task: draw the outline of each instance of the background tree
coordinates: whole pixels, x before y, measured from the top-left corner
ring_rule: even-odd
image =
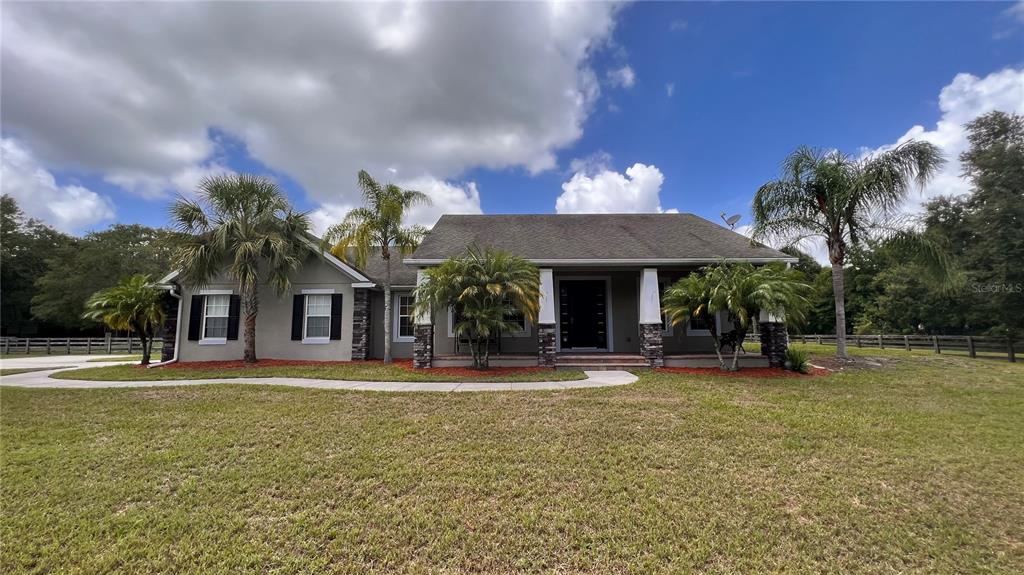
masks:
[[[690,274],[667,288],[662,298],[662,307],[674,326],[692,319],[705,319],[709,327],[721,370],[738,371],[739,343],[743,341],[752,322],[756,321],[760,311],[786,316],[787,321],[803,322],[807,301],[805,295],[810,287],[801,281],[804,273],[777,265],[771,265],[756,267],[748,263],[723,263],[706,267],[696,273]],[[714,318],[720,312],[725,312],[737,333],[737,343],[734,347],[731,365],[727,367],[722,354],[722,343]]]
[[[93,321],[101,321],[112,329],[135,332],[139,338],[142,350],[142,365],[148,365],[150,361],[154,334],[165,319],[165,314],[162,299],[162,292],[151,285],[149,276],[138,274],[124,280],[117,285],[95,293],[88,299],[83,317]]]
[[[856,159],[837,151],[821,151],[801,146],[783,162],[783,177],[759,187],[754,199],[754,238],[771,239],[790,245],[805,238],[816,237],[823,239],[828,250],[832,273],[838,357],[846,358],[846,327],[844,269],[849,249],[879,235],[910,244],[913,237],[902,224],[900,211],[913,183],[923,186],[934,175],[944,162],[938,146],[925,142],[909,141],[890,150],[862,159]],[[923,251],[930,247],[925,244],[916,242]]]
[[[0,331],[5,335],[30,335],[49,330],[51,326],[32,317],[30,310],[32,298],[36,291],[36,283],[49,269],[47,259],[67,246],[74,245],[75,241],[72,237],[57,231],[36,219],[26,218],[13,197],[3,194],[0,198],[0,284],[2,291],[0,302]],[[77,319],[83,309],[80,304],[72,316]]]
[[[175,253],[174,261],[185,282],[193,286],[203,286],[224,272],[237,283],[245,316],[244,343],[244,361],[251,364],[257,361],[255,345],[256,322],[259,309],[258,286],[267,282],[280,296],[291,288],[291,275],[298,270],[311,251],[308,245],[309,222],[306,214],[294,211],[282,190],[269,178],[246,174],[207,177],[200,184],[197,192],[198,200],[180,199],[173,204],[170,214],[179,231],[186,235]]]
[[[83,238],[76,238],[46,253],[47,271],[37,279],[35,294],[32,300],[32,312],[34,316],[60,326],[64,332],[94,329],[96,323],[81,317],[88,295],[115,285],[120,281],[136,274],[143,274],[158,278],[170,272],[176,242],[182,237],[173,231],[134,224],[130,225],[117,224],[104,231],[88,233]]]
[[[406,255],[414,251],[427,230],[420,226],[403,227],[403,219],[409,209],[417,205],[429,204],[429,198],[421,192],[403,189],[393,184],[380,184],[365,171],[359,171],[358,184],[362,193],[364,205],[348,212],[342,221],[327,230],[322,241],[330,247],[333,254],[348,261],[354,260],[355,267],[364,267],[372,253],[382,258],[385,264],[384,291],[384,363],[391,363],[391,316],[392,312],[391,259],[393,254]]]
[[[474,367],[481,369],[489,367],[488,339],[505,331],[516,331],[520,327],[509,319],[512,312],[520,312],[529,322],[535,322],[539,311],[540,279],[537,267],[525,259],[500,250],[487,249],[482,251],[474,247],[462,256],[448,259],[437,266],[426,270],[426,281],[415,289],[416,313],[426,313],[451,307],[456,310],[457,323],[453,327],[457,336],[469,338]]]

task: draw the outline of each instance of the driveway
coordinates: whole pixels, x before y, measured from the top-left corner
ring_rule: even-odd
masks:
[[[308,388],[395,392],[408,391],[436,391],[447,392],[537,390],[559,390],[604,387],[626,385],[635,382],[638,378],[634,374],[624,371],[585,371],[587,379],[572,381],[550,381],[503,383],[495,382],[375,382],[278,377],[256,378],[251,377],[237,378],[154,381],[91,381],[52,379],[48,375],[63,370],[131,362],[89,363],[87,359],[118,356],[59,356],[29,357],[22,359],[0,360],[0,367],[9,369],[20,368],[51,368],[46,370],[0,377],[0,385],[7,387],[56,388],[78,389],[109,388],[160,387],[217,384],[277,385]]]

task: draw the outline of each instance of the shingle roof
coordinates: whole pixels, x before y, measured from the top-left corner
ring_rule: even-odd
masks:
[[[355,267],[379,286],[383,286],[385,274],[385,262],[379,255],[380,249],[374,249],[368,256],[365,266],[359,266],[355,264],[354,250],[349,250],[350,256],[343,260],[350,265]],[[412,286],[416,284],[416,267],[402,264],[402,257],[396,252],[392,252],[391,269],[391,281],[393,286]]]
[[[521,215],[446,215],[441,217],[413,255],[405,259],[407,263],[429,263],[463,253],[468,246],[491,247],[508,251],[534,261],[591,260],[619,260],[623,263],[652,261],[711,262],[722,259],[761,260],[771,259],[792,260],[791,256],[757,243],[744,236],[692,214],[557,214]]]

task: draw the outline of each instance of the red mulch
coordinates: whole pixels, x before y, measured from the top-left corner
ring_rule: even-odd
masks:
[[[321,366],[328,367],[333,365],[374,364],[383,365],[382,360],[354,361],[350,362],[336,361],[286,360],[280,359],[261,359],[255,364],[247,364],[241,360],[219,361],[179,362],[165,366],[170,369],[228,369],[251,368]],[[494,376],[500,376],[514,374],[548,372],[552,368],[532,367],[492,367],[486,370],[481,370],[465,367],[435,367],[423,372],[432,375],[442,375],[455,377]],[[394,366],[412,371],[412,359],[400,359],[393,361]]]
[[[742,368],[738,371],[723,371],[716,367],[703,368],[681,367],[656,368],[657,372],[737,378],[795,378],[819,376],[828,374],[828,370],[821,370],[814,368],[810,368],[810,372],[806,374],[779,368]]]

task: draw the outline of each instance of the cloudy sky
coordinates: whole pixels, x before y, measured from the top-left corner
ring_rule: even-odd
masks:
[[[776,176],[780,159],[801,143],[862,153],[914,137],[942,145],[952,161],[966,146],[961,124],[992,109],[1024,112],[1024,3],[796,4],[430,3],[25,3],[3,3],[0,120],[2,127],[2,190],[16,197],[26,212],[76,234],[120,221],[165,225],[168,202],[208,174],[232,171],[264,172],[278,179],[299,208],[311,211],[318,227],[334,221],[359,200],[354,181],[358,170],[429,193],[435,204],[411,215],[429,226],[442,212],[487,213],[686,211],[716,220],[721,212],[749,215],[750,198],[760,184]],[[966,192],[955,160],[923,195]]]

